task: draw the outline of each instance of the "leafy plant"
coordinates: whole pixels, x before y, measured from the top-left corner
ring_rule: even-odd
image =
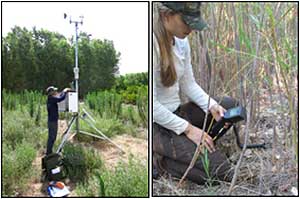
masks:
[[[14,191],[17,187],[21,191],[25,189],[26,185],[30,178],[29,178],[33,171],[32,168],[32,162],[36,155],[36,151],[30,143],[23,142],[16,145],[15,150],[12,150],[12,148],[6,144],[3,145],[3,149],[2,154],[3,154],[2,169],[3,179],[2,184],[3,182],[2,189],[2,195],[10,196],[14,196]]]
[[[107,196],[116,197],[147,197],[148,193],[148,176],[147,165],[142,164],[139,160],[135,159],[130,155],[128,164],[123,162],[119,162],[118,164],[112,172],[106,171],[101,175],[105,185],[105,192]]]
[[[201,159],[205,173],[206,173],[207,177],[208,186],[211,187],[212,187],[212,182],[213,180],[210,173],[210,162],[208,156],[208,152],[207,148],[204,148],[204,152],[203,156],[199,156],[201,157]]]
[[[148,126],[148,89],[146,89],[140,88],[138,94],[138,98],[137,96],[136,102],[138,110],[139,115],[143,123],[143,126],[146,127]]]
[[[38,108],[35,121],[35,123],[38,127],[40,125],[41,117],[41,109],[40,104],[38,104]]]
[[[95,150],[90,148],[88,149],[82,147],[82,146],[78,145],[74,145],[67,143],[64,147],[64,164],[68,172],[68,176],[72,182],[85,182],[88,178],[94,171],[94,170],[102,168],[102,161],[99,155],[97,154],[96,154]]]

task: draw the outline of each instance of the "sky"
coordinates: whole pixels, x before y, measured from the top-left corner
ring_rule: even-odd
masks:
[[[75,25],[69,23],[69,16],[73,20],[79,20],[79,16],[84,16],[83,21],[83,25],[79,25],[79,31],[85,32],[92,35],[90,39],[105,39],[112,40],[117,51],[121,53],[121,59],[119,63],[119,70],[121,75],[129,73],[145,72],[148,71],[148,4],[144,2],[67,2],[2,2],[2,36],[6,36],[15,25],[26,28],[31,31],[34,26],[38,29],[44,29],[62,34],[68,38],[75,34]],[[64,19],[64,13],[67,13],[67,19]]]

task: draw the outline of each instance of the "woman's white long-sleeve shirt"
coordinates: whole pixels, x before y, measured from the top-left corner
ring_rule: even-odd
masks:
[[[153,76],[154,80],[153,85],[153,120],[160,125],[175,132],[175,133],[180,134],[184,132],[188,125],[187,121],[173,113],[181,104],[179,93],[179,87],[183,93],[188,96],[189,99],[195,103],[206,112],[207,112],[209,108],[218,103],[211,98],[209,106],[208,105],[209,96],[195,81],[192,69],[191,63],[190,48],[189,43],[187,38],[183,39],[175,38],[175,45],[172,46],[172,49],[177,78],[176,82],[170,87],[166,87],[161,83],[160,72],[160,57],[159,46],[155,37],[153,34]]]

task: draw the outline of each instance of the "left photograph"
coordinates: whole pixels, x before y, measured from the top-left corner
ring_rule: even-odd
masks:
[[[1,88],[2,110],[2,125],[1,146],[2,152],[1,197],[149,197],[148,109],[149,31],[149,2],[1,2],[2,44],[2,84]]]

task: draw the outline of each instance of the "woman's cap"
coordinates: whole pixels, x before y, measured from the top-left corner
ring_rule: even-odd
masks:
[[[207,25],[200,15],[200,10],[201,2],[162,2],[163,5],[176,12],[177,12],[181,13],[184,20],[192,29],[198,30],[200,31],[204,29]]]

